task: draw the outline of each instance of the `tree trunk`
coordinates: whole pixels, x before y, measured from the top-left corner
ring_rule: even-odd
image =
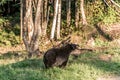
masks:
[[[79,15],[79,0],[75,0],[75,26],[77,31],[79,27],[79,18],[80,20]]]
[[[60,37],[60,32],[61,20],[61,0],[59,0],[58,9],[58,14],[57,27],[57,39],[61,38]]]
[[[28,40],[30,44],[33,34],[34,28],[33,21],[32,8],[32,1],[30,1],[28,8],[28,10],[26,14],[28,17]]]
[[[24,25],[25,35],[24,35],[27,39],[28,37],[28,43],[30,43],[33,32],[33,26],[32,13],[32,1],[30,0],[28,1],[23,1],[25,2],[24,6],[25,5],[24,9],[24,13],[23,17],[24,21],[23,20],[24,23]],[[21,14],[22,14],[22,13],[21,12]],[[25,28],[26,28],[26,29],[25,30]]]
[[[29,48],[28,35],[27,36],[28,32],[27,30],[28,26],[28,18],[26,12],[27,14],[28,5],[28,1],[26,0],[22,0],[23,4],[23,21],[22,19],[23,27],[23,31],[22,29],[23,33],[22,31],[23,35],[22,34],[23,38],[23,41],[25,45],[27,52],[29,52]]]
[[[21,5],[20,10],[21,11],[20,16],[20,39],[22,42],[22,38],[23,34],[22,36],[23,32],[22,34],[23,30],[23,0],[20,1]]]
[[[67,27],[70,27],[71,21],[71,0],[66,0],[66,5],[67,17]]]
[[[39,48],[39,37],[41,34],[41,29],[42,23],[41,19],[42,15],[41,12],[42,14],[41,10],[42,4],[42,0],[38,0],[37,9],[35,17],[34,31],[30,45],[30,49],[31,49],[29,53],[30,58],[32,55],[33,54],[39,54],[40,53]]]
[[[84,0],[81,0],[80,4],[81,2],[80,7],[82,17],[82,21],[83,25],[87,25],[87,22],[84,9]]]
[[[55,9],[54,12],[53,24],[52,24],[51,37],[49,38],[53,39],[54,37],[56,25],[58,12],[58,0],[56,0],[55,8],[53,9]]]
[[[41,33],[41,8],[42,2],[41,4],[42,0],[38,0],[36,11],[34,15],[35,16],[33,19],[33,16],[32,9],[33,11],[32,6],[32,1],[34,0],[23,0],[23,21],[22,19],[23,25],[23,41],[25,45],[26,49],[29,54],[29,57],[32,57],[33,54],[40,54],[39,47],[39,42],[38,44],[39,40],[39,37]],[[35,19],[34,21],[32,20]]]
[[[43,8],[43,21],[42,25],[43,23],[42,28],[42,35],[45,36],[46,36],[47,26],[47,10],[48,0],[44,0],[43,5],[44,3]]]

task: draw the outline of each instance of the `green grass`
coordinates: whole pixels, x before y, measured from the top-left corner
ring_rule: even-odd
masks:
[[[120,49],[116,48],[108,50],[107,51],[108,53],[112,51],[114,55],[111,61],[103,61],[99,59],[98,58],[98,57],[100,54],[105,54],[106,52],[104,51],[103,53],[101,52],[89,52],[79,55],[76,59],[74,56],[70,56],[69,61],[66,67],[64,68],[58,68],[56,67],[48,69],[45,69],[44,66],[42,59],[42,58],[24,59],[20,60],[16,60],[16,59],[23,58],[23,56],[16,56],[13,54],[10,55],[10,52],[7,57],[7,55],[2,55],[0,56],[0,60],[6,61],[6,59],[9,59],[9,62],[11,59],[15,59],[16,62],[5,64],[7,65],[0,64],[0,80],[96,80],[98,77],[103,76],[116,75],[120,75]]]

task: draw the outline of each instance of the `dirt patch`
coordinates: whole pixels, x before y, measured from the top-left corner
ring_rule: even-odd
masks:
[[[101,54],[100,56],[99,54],[99,59],[103,61],[111,61],[113,55],[111,54]]]
[[[120,76],[109,76],[107,77],[100,77],[96,80],[120,80]]]
[[[0,54],[3,54],[9,52],[20,51],[25,50],[25,46],[23,45],[19,45],[12,47],[7,46],[3,47],[0,47]]]

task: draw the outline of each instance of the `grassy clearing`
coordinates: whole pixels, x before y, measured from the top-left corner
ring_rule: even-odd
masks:
[[[0,56],[0,60],[2,60],[6,63],[7,63],[8,60],[8,63],[9,64],[5,64],[5,66],[2,62],[0,65],[0,80],[96,80],[101,76],[109,76],[114,75],[119,76],[120,74],[120,49],[118,48],[112,48],[112,49],[101,52],[87,52],[84,54],[79,55],[77,58],[73,56],[70,56],[68,64],[65,69],[56,68],[56,67],[49,69],[46,70],[43,63],[42,58],[25,59],[26,54],[17,56],[14,54],[10,55],[10,53],[7,57],[7,55],[2,55]],[[106,54],[107,51],[107,55],[110,52],[112,52],[113,55],[111,60],[109,61],[104,61],[99,59],[99,55],[104,54]],[[12,60],[14,60],[13,64],[12,61]],[[8,59],[7,61],[5,60]],[[10,62],[11,60],[11,63],[9,63]]]

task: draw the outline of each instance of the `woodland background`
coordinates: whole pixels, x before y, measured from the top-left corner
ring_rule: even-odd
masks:
[[[1,0],[0,3],[0,79],[3,80],[60,80],[104,80],[102,79],[109,80],[111,79],[120,80],[120,52],[120,1],[118,0]],[[93,49],[93,52],[84,51],[77,54],[77,57],[71,54],[67,67],[64,69],[54,68],[47,70],[44,69],[44,65],[42,61],[42,57],[43,53],[54,45],[58,45],[61,41],[65,40],[69,35],[71,38],[71,42],[79,44],[81,48]]]

